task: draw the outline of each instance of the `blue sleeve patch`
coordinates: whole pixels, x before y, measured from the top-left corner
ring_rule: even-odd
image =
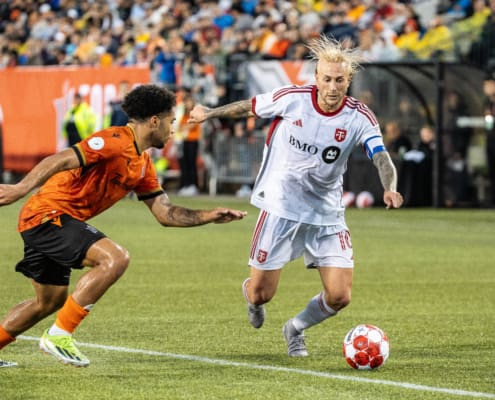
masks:
[[[365,147],[367,156],[371,160],[374,154],[378,153],[379,152],[386,151],[386,149],[384,145],[380,145],[375,147],[372,149],[367,148],[369,147]]]
[[[370,137],[363,144],[367,157],[371,160],[374,154],[378,153],[379,152],[386,151],[386,149],[383,143],[383,141],[382,136],[378,135]]]

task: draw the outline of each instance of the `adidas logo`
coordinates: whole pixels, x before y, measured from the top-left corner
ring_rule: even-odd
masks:
[[[299,126],[297,127],[302,127],[302,121],[303,120],[299,119],[295,121],[294,120],[293,125]]]

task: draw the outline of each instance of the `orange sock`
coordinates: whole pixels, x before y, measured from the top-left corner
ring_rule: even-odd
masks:
[[[55,324],[60,328],[72,334],[77,327],[87,315],[88,315],[89,311],[85,310],[81,305],[77,304],[71,296],[69,296],[66,301],[64,305],[60,310],[57,315]]]
[[[15,341],[16,339],[7,332],[4,328],[0,326],[0,349],[1,349],[6,346],[10,343]]]

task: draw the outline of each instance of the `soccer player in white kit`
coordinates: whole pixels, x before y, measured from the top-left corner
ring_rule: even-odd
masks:
[[[251,203],[261,209],[254,231],[249,259],[250,277],[243,282],[242,289],[248,305],[248,317],[252,327],[261,328],[265,318],[265,305],[275,294],[283,266],[290,261],[303,256],[307,266],[317,268],[323,285],[323,290],[312,298],[303,310],[284,324],[282,331],[287,344],[289,356],[308,356],[303,331],[335,315],[350,302],[354,262],[350,233],[345,222],[343,201],[343,177],[349,157],[355,146],[361,145],[377,169],[384,189],[383,200],[387,208],[399,208],[403,202],[401,194],[397,192],[397,172],[383,143],[380,127],[373,112],[364,104],[346,94],[359,61],[356,50],[344,48],[340,43],[322,36],[308,45],[316,64],[315,85],[282,87],[246,100],[211,109],[197,104],[190,114],[190,122],[200,123],[210,118],[236,118],[252,116],[272,119],[264,150],[263,159],[252,193]]]

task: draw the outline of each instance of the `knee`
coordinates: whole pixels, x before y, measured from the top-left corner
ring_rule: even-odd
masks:
[[[128,267],[130,262],[130,256],[129,252],[125,249],[121,248],[114,260],[115,270],[116,275],[117,273],[117,279],[124,274]]]
[[[326,304],[336,311],[338,311],[344,308],[350,303],[351,299],[351,291],[349,290],[348,290],[336,293],[325,293],[325,300]]]
[[[267,303],[272,299],[274,295],[274,291],[269,288],[261,286],[257,286],[259,287],[253,287],[250,298],[252,304],[259,305]]]
[[[130,257],[129,253],[126,249],[119,247],[117,251],[112,252],[106,260],[104,260],[101,264],[104,268],[107,275],[114,281],[118,280],[125,272],[129,265],[130,261]]]

